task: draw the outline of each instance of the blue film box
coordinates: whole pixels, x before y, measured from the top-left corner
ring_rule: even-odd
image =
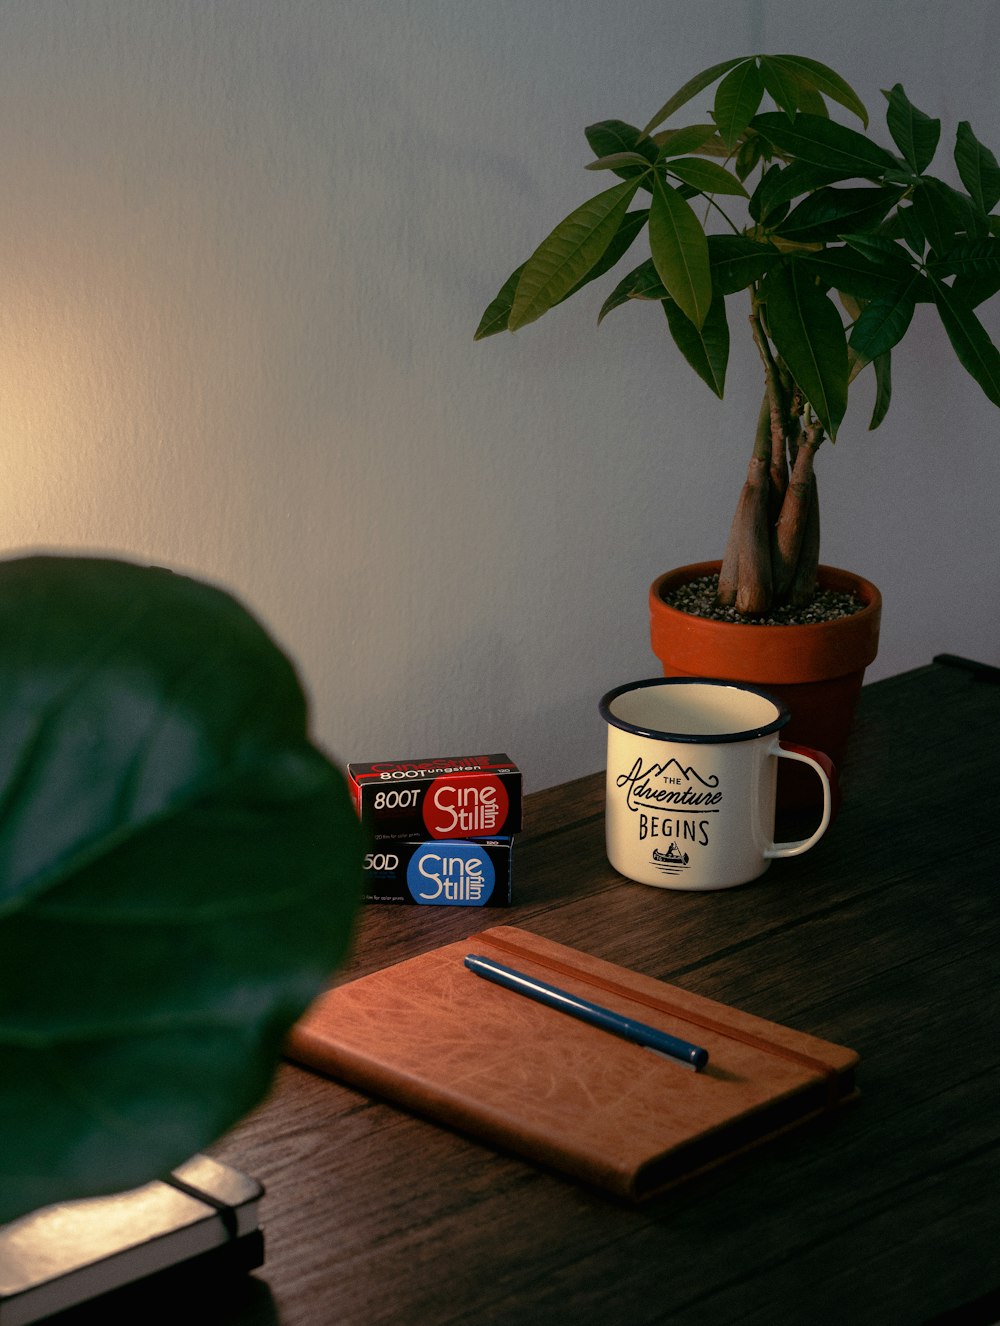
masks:
[[[485,840],[468,839],[415,841],[377,840],[364,859],[364,902],[393,903],[437,906],[492,907],[511,905],[513,843],[509,837]]]

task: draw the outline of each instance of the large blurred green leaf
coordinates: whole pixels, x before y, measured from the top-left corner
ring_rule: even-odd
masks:
[[[657,174],[655,178],[649,222],[649,239],[652,258],[658,273],[669,294],[698,328],[703,323],[711,303],[712,295],[707,237],[690,205]]]
[[[834,304],[817,286],[811,275],[792,262],[766,273],[762,283],[767,309],[768,330],[778,352],[831,438],[835,438],[847,404],[848,365],[846,336],[841,318]]]
[[[525,264],[517,285],[508,321],[509,328],[513,331],[535,320],[569,294],[596,266],[616,236],[637,188],[637,181],[631,180],[617,185],[588,200],[560,222],[539,246]]]
[[[360,884],[361,833],[340,773],[307,739],[305,700],[293,667],[257,621],[221,590],[160,569],[103,559],[32,557],[0,564],[0,1221],[52,1201],[134,1186],[164,1172],[219,1136],[263,1096],[288,1028],[325,984],[346,946]]]

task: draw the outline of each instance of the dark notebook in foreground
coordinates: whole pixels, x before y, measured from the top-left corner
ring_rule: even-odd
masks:
[[[569,948],[517,927],[498,926],[333,988],[318,999],[290,1034],[288,1057],[355,1087],[630,1200],[638,1201],[693,1173],[854,1099],[857,1053]],[[711,1058],[700,1073],[478,977],[463,966],[466,953],[477,952],[613,1010],[704,1046]]]
[[[198,1155],[165,1178],[124,1193],[51,1205],[0,1227],[0,1326],[22,1326],[174,1268],[197,1265],[199,1273],[247,1271],[263,1262],[263,1239],[258,1227],[258,1206],[264,1190],[259,1182],[210,1157]]]

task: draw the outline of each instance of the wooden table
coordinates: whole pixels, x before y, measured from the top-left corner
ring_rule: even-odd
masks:
[[[653,890],[615,876],[603,857],[603,777],[596,775],[527,797],[525,830],[515,850],[515,905],[510,911],[392,906],[364,910],[349,971],[357,975],[494,923],[507,921],[859,1050],[862,1102],[816,1130],[790,1135],[635,1210],[291,1066],[282,1067],[272,1098],[215,1149],[266,1183],[267,1264],[207,1320],[260,1325],[563,1323],[889,1323],[926,1322],[973,1303],[966,1321],[997,1321],[1000,1313],[1000,691],[995,679],[939,662],[865,688],[845,778],[845,805],[823,843],[801,859],[775,862],[764,878],[744,888],[704,896]]]

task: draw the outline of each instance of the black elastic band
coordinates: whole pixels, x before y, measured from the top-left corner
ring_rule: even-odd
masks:
[[[172,1172],[163,1181],[177,1190],[214,1208],[220,1215],[222,1224],[229,1238],[234,1240],[238,1235],[238,1216],[235,1208],[192,1184],[187,1183]]]

